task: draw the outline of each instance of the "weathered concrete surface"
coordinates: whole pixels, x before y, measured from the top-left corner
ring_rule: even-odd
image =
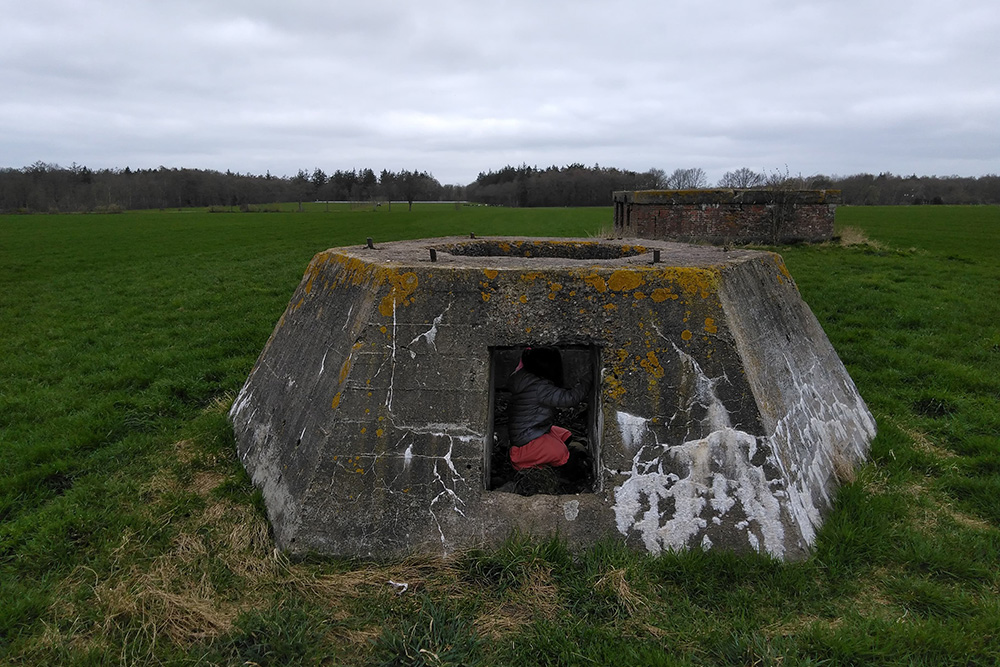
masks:
[[[847,469],[864,459],[876,425],[843,366],[778,255],[641,240],[449,238],[332,249],[316,255],[231,410],[241,460],[263,493],[279,547],[288,550],[380,557],[419,551],[448,552],[466,545],[500,541],[515,529],[538,535],[557,533],[578,547],[609,536],[654,553],[694,546],[763,551],[787,559],[806,554],[836,491],[835,470]],[[588,345],[597,347],[600,365],[598,429],[600,433],[598,491],[567,496],[522,496],[487,490],[484,468],[490,446],[490,348],[523,345]]]

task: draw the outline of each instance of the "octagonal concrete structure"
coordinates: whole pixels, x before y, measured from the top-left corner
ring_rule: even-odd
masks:
[[[558,534],[576,548],[610,537],[651,553],[693,547],[755,550],[791,560],[807,554],[842,476],[865,458],[876,426],[865,404],[778,254],[642,240],[492,238],[446,238],[331,249],[315,256],[231,410],[240,459],[262,491],[279,548],[295,553],[314,552],[360,556],[396,556],[413,552],[446,553],[466,546],[496,543],[514,531],[541,536]],[[588,404],[590,445],[595,458],[593,491],[568,495],[518,495],[490,489],[490,457],[502,434],[493,410],[521,346],[549,345],[563,349],[572,374],[591,373],[598,380]]]

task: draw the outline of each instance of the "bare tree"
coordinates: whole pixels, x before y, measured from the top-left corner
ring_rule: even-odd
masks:
[[[666,189],[667,176],[664,170],[657,168],[652,168],[643,174],[642,173],[643,180],[641,186],[644,189]]]
[[[696,189],[705,188],[707,184],[707,177],[703,169],[699,168],[677,169],[666,179],[665,185],[667,189]]]
[[[719,181],[718,186],[724,188],[745,189],[758,187],[764,184],[765,180],[764,174],[756,172],[746,167],[726,172]]]

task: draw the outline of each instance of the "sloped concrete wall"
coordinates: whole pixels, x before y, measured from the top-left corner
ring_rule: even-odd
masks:
[[[263,493],[279,547],[291,551],[384,557],[418,551],[448,552],[466,545],[498,542],[515,529],[538,535],[559,534],[577,547],[608,536],[654,553],[696,545],[765,552],[791,559],[806,553],[835,493],[835,469],[862,460],[876,428],[860,396],[777,255],[648,241],[541,239],[433,239],[326,251],[315,256],[231,411],[240,458]],[[562,496],[522,496],[486,490],[491,348],[524,345],[595,345],[600,358],[600,472],[596,492]]]

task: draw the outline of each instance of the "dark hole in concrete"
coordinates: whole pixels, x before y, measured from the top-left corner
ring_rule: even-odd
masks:
[[[478,240],[469,242],[435,246],[436,250],[459,256],[486,257],[515,257],[558,258],[584,260],[610,260],[639,255],[648,252],[646,248],[639,246],[600,243],[549,241],[509,241]]]
[[[598,490],[600,457],[600,354],[597,346],[575,345],[556,346],[563,360],[564,386],[573,388],[586,374],[592,378],[592,389],[580,405],[556,411],[555,424],[571,430],[574,440],[587,446],[586,455],[573,455],[565,466],[530,469],[517,472],[511,465],[509,455],[510,446],[507,429],[507,411],[510,395],[506,382],[516,368],[524,346],[490,348],[490,385],[488,429],[484,451],[485,486],[487,490],[515,493],[526,496],[541,494],[555,495],[594,492]]]

